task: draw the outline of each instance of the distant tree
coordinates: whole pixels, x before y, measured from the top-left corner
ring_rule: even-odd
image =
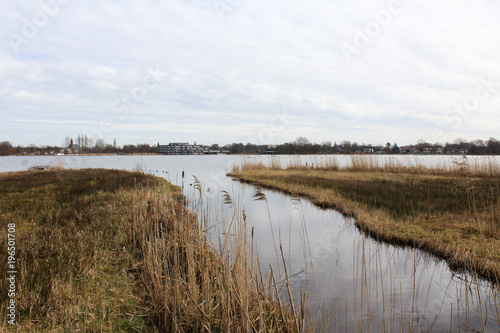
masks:
[[[423,151],[424,148],[430,145],[426,143],[425,140],[421,139],[420,138],[417,142],[417,143],[416,147],[421,151]]]
[[[487,153],[490,154],[499,155],[500,153],[500,141],[494,138],[490,138],[487,142],[486,145],[487,149]]]
[[[115,149],[115,146],[110,144],[106,144],[103,150],[103,153],[111,154],[112,153],[116,153],[118,151],[116,147]]]
[[[4,156],[11,155],[15,154],[15,150],[11,142],[7,141],[2,141],[4,142],[0,142],[0,156]]]
[[[128,154],[132,154],[137,152],[137,147],[134,145],[124,145],[122,149],[123,153]]]
[[[321,145],[325,147],[331,148],[332,146],[332,145],[331,141],[323,141]]]
[[[340,142],[340,145],[344,153],[349,153],[351,151],[352,145],[350,141],[345,140]]]
[[[68,148],[70,146],[71,142],[71,138],[68,136],[64,138],[62,145],[64,148]]]
[[[27,149],[28,153],[33,154],[34,154],[38,151],[38,147],[34,144],[33,143],[29,145]]]
[[[259,149],[257,145],[250,143],[246,143],[244,147],[244,153],[247,154],[255,154],[259,153]]]
[[[310,141],[306,138],[301,136],[299,137],[295,140],[295,144],[299,146],[304,146],[310,143]]]
[[[137,144],[137,152],[140,153],[150,153],[154,152],[155,148],[146,143],[142,143],[144,144]]]
[[[96,152],[99,153],[103,153],[106,146],[105,140],[100,138],[96,140],[95,149]]]
[[[480,139],[478,139],[471,141],[470,144],[474,144],[476,146],[481,147],[485,147],[486,145],[484,141]]]
[[[245,152],[245,146],[242,144],[244,143],[233,143],[233,144],[225,146],[224,148],[230,151],[231,154],[240,154]]]
[[[457,138],[452,142],[455,144],[459,146],[465,144],[463,143],[467,143],[467,140],[462,138]]]
[[[278,145],[277,148],[277,152],[280,154],[287,154],[289,155],[296,154],[297,150],[297,146],[295,144],[289,143],[283,143],[285,144]]]

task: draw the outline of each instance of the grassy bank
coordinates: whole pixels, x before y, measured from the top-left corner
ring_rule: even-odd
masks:
[[[452,267],[471,270],[498,283],[500,276],[500,174],[496,165],[489,163],[482,170],[480,166],[469,167],[466,160],[449,169],[437,168],[427,168],[422,165],[414,167],[393,164],[386,166],[375,163],[373,158],[354,156],[350,164],[341,168],[333,162],[325,165],[302,165],[298,163],[291,163],[286,169],[282,168],[278,160],[272,160],[268,167],[260,163],[246,164],[230,174],[243,181],[252,182],[261,186],[279,190],[292,194],[305,196],[321,207],[336,209],[346,215],[354,217],[359,228],[375,238],[392,243],[415,246],[445,259]]]
[[[109,170],[51,170],[0,174],[0,223],[2,244],[7,244],[8,224],[16,223],[16,279],[17,332],[70,331],[97,332],[217,331],[297,331],[302,329],[303,322],[290,308],[273,295],[272,288],[256,281],[249,270],[244,219],[235,226],[234,238],[225,250],[215,250],[195,215],[185,209],[181,191],[164,180],[143,174]],[[11,329],[6,320],[8,294],[5,270],[0,270],[1,327]],[[0,261],[7,263],[7,247],[0,246]]]

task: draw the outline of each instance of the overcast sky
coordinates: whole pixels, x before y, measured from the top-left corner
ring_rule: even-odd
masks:
[[[500,136],[500,2],[492,0],[412,0],[390,1],[338,0],[225,0],[146,0],[142,1],[80,0],[1,1],[0,16],[0,141],[10,141],[16,145],[61,145],[64,138],[82,133],[111,142],[116,137],[118,144],[188,142],[227,144],[232,142],[283,143],[304,136],[314,142],[347,140],[374,144],[390,142],[404,145],[422,139],[432,142],[450,142],[459,137],[469,140]]]

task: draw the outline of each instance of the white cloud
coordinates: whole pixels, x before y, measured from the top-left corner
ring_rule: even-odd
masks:
[[[99,132],[102,122],[111,122],[114,130],[102,133],[107,139],[118,137],[120,142],[166,141],[203,139],[209,142],[230,143],[258,136],[268,125],[276,111],[288,106],[295,119],[270,139],[279,142],[294,140],[298,136],[307,136],[314,141],[349,139],[353,141],[372,143],[389,141],[403,144],[429,137],[437,122],[452,140],[456,135],[470,139],[494,137],[500,130],[496,108],[500,92],[500,84],[488,100],[482,102],[472,117],[463,120],[458,128],[451,128],[446,120],[448,110],[471,95],[481,80],[491,76],[500,82],[498,31],[500,4],[488,0],[468,1],[401,0],[402,7],[376,35],[347,62],[340,48],[341,43],[354,44],[357,33],[376,21],[374,14],[388,9],[390,1],[340,1],[314,0],[309,2],[289,1],[243,1],[221,19],[209,1],[151,0],[140,3],[131,0],[119,2],[90,0],[85,2],[72,1],[64,5],[41,26],[34,37],[23,37],[23,24],[34,23],[33,16],[43,10],[38,3],[12,2],[4,6],[0,19],[0,32],[4,37],[0,50],[0,92],[1,140],[9,140],[17,144],[59,144],[64,136],[75,135],[77,130]],[[143,100],[129,105],[127,113],[116,113],[116,105],[143,84],[149,68],[158,68],[164,75],[159,85],[148,91]],[[13,34],[26,38],[15,53],[8,37]],[[43,136],[33,119],[45,119]]]

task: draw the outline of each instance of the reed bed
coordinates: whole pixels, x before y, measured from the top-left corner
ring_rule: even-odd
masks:
[[[251,265],[249,260],[246,218],[244,214],[235,218],[229,229],[225,229],[226,236],[219,235],[217,239],[212,239],[204,223],[200,224],[198,217],[187,211],[181,201],[171,199],[169,194],[159,187],[154,191],[149,191],[135,203],[133,229],[135,248],[140,249],[141,267],[141,278],[148,289],[155,322],[162,328],[177,332],[205,331],[210,332],[279,332],[303,331],[303,319],[293,309],[293,303],[289,303],[275,292],[277,283],[274,275],[269,282],[251,271]],[[201,196],[201,185],[195,182],[195,186],[199,186]],[[226,199],[229,203],[231,198],[226,195]]]
[[[100,332],[122,331],[135,332],[257,332],[294,332],[303,330],[303,317],[293,311],[293,305],[276,293],[277,279],[267,281],[250,271],[245,217],[237,218],[231,230],[232,237],[223,241],[224,246],[216,248],[213,241],[196,216],[185,208],[185,200],[179,188],[172,186],[164,180],[138,172],[132,173],[113,170],[59,170],[53,170],[0,174],[0,226],[5,229],[8,223],[15,223],[17,230],[17,266],[19,270],[16,295],[18,332],[42,332],[65,331]],[[7,289],[5,271],[1,270],[0,279],[1,312],[6,313]],[[6,247],[0,247],[0,259],[6,262]],[[3,329],[9,329],[3,314],[0,324]]]
[[[493,157],[467,157],[466,155],[458,156],[443,156],[430,161],[423,158],[425,156],[403,156],[351,155],[347,156],[343,155],[337,156],[326,155],[324,156],[270,156],[267,162],[261,159],[251,158],[247,158],[239,165],[234,165],[232,172],[269,169],[270,170],[322,170],[333,171],[366,172],[402,173],[413,174],[444,175],[472,175],[481,177],[492,176],[500,176],[500,160]]]
[[[500,278],[500,169],[495,159],[483,159],[472,162],[465,156],[445,164],[427,166],[420,162],[403,166],[401,160],[385,159],[369,156],[350,156],[348,162],[341,165],[334,159],[323,160],[324,164],[309,159],[305,162],[292,158],[282,169],[272,168],[261,163],[246,163],[235,169],[231,175],[245,182],[250,182],[296,195],[306,196],[319,206],[333,208],[348,216],[354,217],[356,225],[364,232],[379,240],[397,244],[417,247],[445,259],[455,269],[465,269],[476,273],[497,284]],[[286,160],[280,160],[283,166]]]

